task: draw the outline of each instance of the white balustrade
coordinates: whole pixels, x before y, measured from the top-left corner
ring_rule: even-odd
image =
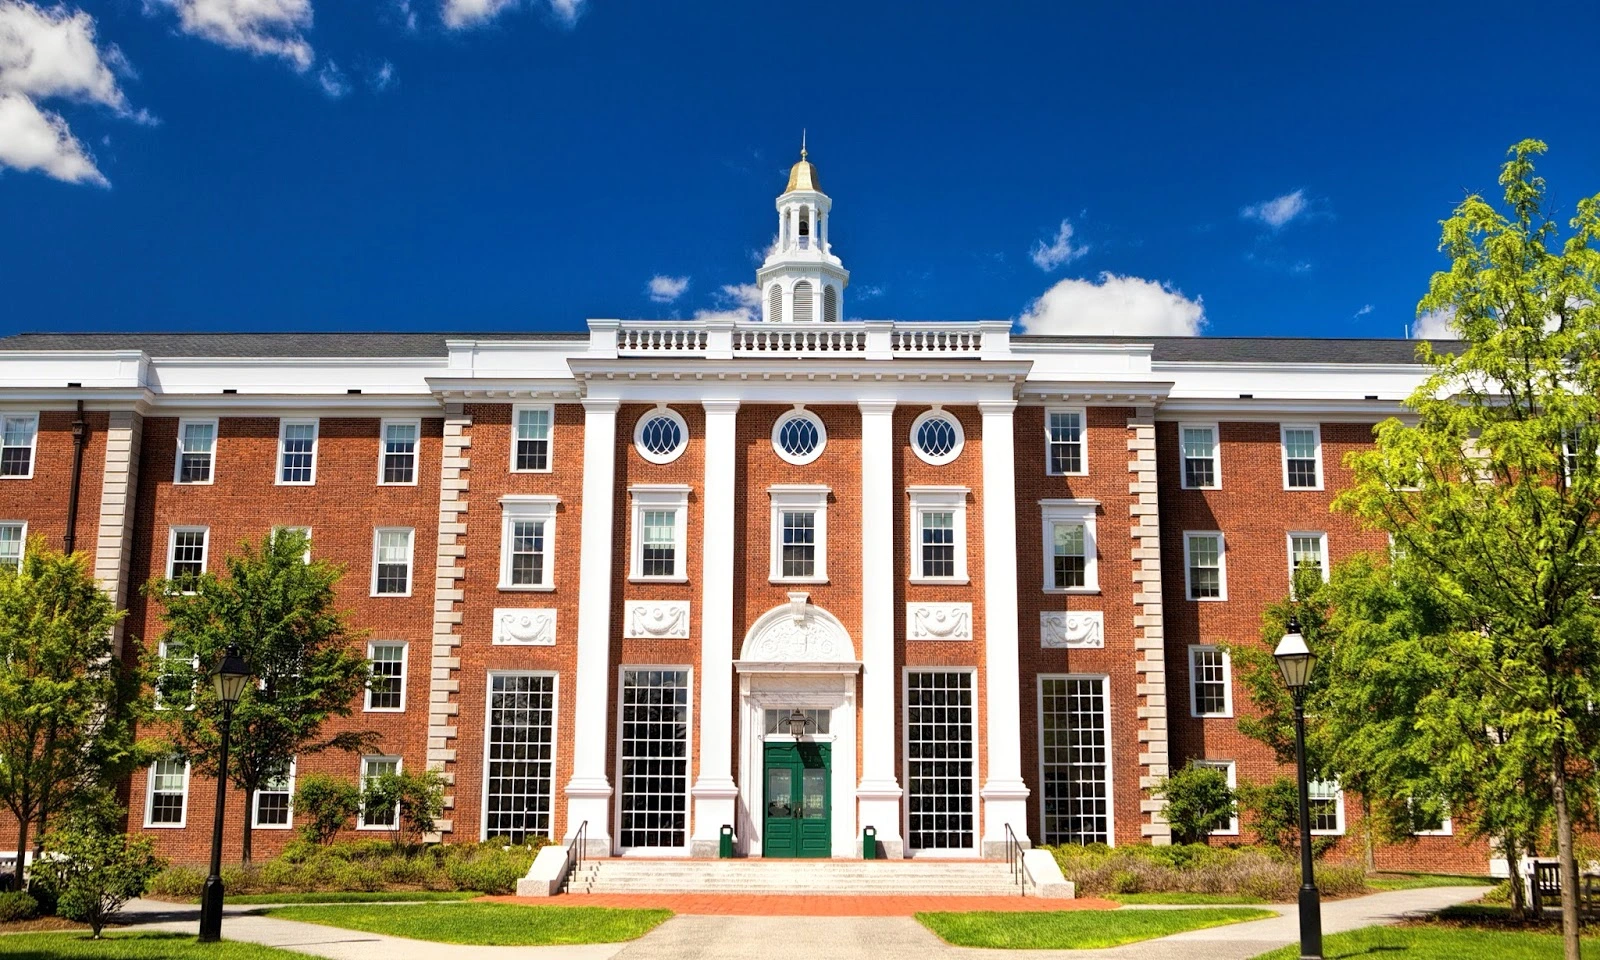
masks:
[[[732,357],[817,358],[882,356],[883,341],[872,335],[888,333],[888,356],[911,358],[977,358],[985,355],[983,348],[986,331],[990,338],[992,355],[997,332],[984,329],[993,324],[920,323],[862,324],[816,322],[800,324],[713,320],[709,321],[629,321],[615,325],[616,355],[623,357],[728,357],[725,337],[731,337]],[[603,330],[592,330],[591,340],[603,333],[608,347],[613,328],[609,325]]]

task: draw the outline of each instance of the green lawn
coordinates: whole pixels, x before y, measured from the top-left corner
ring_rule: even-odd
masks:
[[[1358,958],[1369,960],[1455,960],[1481,957],[1496,960],[1562,960],[1562,947],[1558,935],[1428,926],[1372,927],[1326,937],[1323,952],[1327,960]],[[1260,955],[1254,960],[1295,960],[1300,956],[1298,946],[1294,945]],[[1600,958],[1600,942],[1584,941],[1582,955],[1586,958]]]
[[[1381,891],[1405,890],[1432,887],[1463,886],[1478,886],[1493,887],[1498,881],[1487,877],[1429,874],[1397,873],[1381,873],[1368,878],[1368,886]]]
[[[1222,905],[1261,904],[1270,902],[1264,899],[1243,894],[1219,894],[1176,892],[1150,892],[1146,893],[1114,894],[1103,895],[1105,899],[1127,905],[1150,904],[1173,905]]]
[[[259,945],[229,941],[200,945],[192,935],[171,933],[109,934],[100,941],[93,941],[86,932],[9,934],[0,937],[0,954],[10,960],[313,960],[308,955]]]
[[[532,906],[498,903],[461,903],[406,906],[293,906],[265,911],[268,916],[435,942],[476,945],[520,946],[562,944],[606,943],[636,939],[673,915],[670,910],[616,909],[592,907]]]
[[[1186,910],[1127,910],[1105,911],[917,913],[916,918],[952,946],[1021,949],[1066,949],[1105,948],[1194,929],[1206,928],[1276,916],[1275,912],[1251,908],[1231,909],[1201,908]]]
[[[357,903],[398,903],[469,900],[483,895],[477,891],[417,891],[369,892],[353,891],[349,892],[292,892],[238,895],[227,895],[226,902],[233,905],[326,904]],[[198,898],[190,898],[175,902],[194,904],[199,902]]]

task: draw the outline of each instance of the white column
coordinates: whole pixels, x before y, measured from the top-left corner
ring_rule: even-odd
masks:
[[[863,752],[862,777],[857,792],[860,825],[876,827],[878,841],[889,858],[903,857],[900,804],[902,793],[895,770],[895,695],[897,676],[894,653],[895,589],[900,574],[894,565],[893,523],[895,514],[893,413],[894,400],[863,400],[858,404],[861,413],[862,561],[862,628],[861,647],[863,663],[861,715]]]
[[[700,696],[697,718],[700,768],[692,790],[694,812],[691,856],[717,857],[721,826],[736,824],[737,787],[732,778],[733,646],[734,525],[737,400],[705,400],[705,450],[703,570],[700,613],[701,655],[699,676]]]
[[[986,856],[1003,856],[1007,824],[1021,841],[1028,842],[1026,804],[1029,791],[1021,776],[1019,646],[1016,555],[1015,462],[1013,423],[1014,400],[981,402],[982,434],[985,672],[987,779],[980,793],[983,800],[983,851]]]
[[[618,400],[585,400],[584,465],[580,542],[577,659],[574,699],[573,776],[564,790],[567,797],[567,839],[571,838],[580,824],[587,821],[587,853],[606,857],[612,853],[609,823],[611,790],[606,769],[609,710],[611,590],[613,558],[615,443]]]

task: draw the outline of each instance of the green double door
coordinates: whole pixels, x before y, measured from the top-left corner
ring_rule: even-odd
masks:
[[[825,858],[831,856],[830,744],[803,742],[767,742],[765,746],[764,780],[765,788],[764,802],[765,822],[763,856],[779,858]]]

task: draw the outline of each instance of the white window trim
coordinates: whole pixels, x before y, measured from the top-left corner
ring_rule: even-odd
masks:
[[[1452,819],[1448,814],[1441,818],[1441,825],[1439,829],[1433,830],[1421,830],[1413,831],[1411,835],[1419,837],[1453,836],[1453,826]]]
[[[251,821],[252,829],[265,830],[292,830],[294,823],[294,805],[297,758],[292,758],[288,769],[288,786],[287,791],[289,800],[287,821],[282,824],[262,824],[259,819],[261,798],[264,791],[258,790],[252,797]]]
[[[510,432],[509,471],[513,473],[553,473],[556,450],[555,441],[556,427],[555,406],[550,404],[526,403],[513,405]],[[525,410],[543,410],[548,412],[548,426],[546,467],[542,469],[519,469],[517,465],[520,413]],[[688,431],[685,427],[683,435],[687,442]],[[639,426],[641,428],[646,419],[641,419]]]
[[[687,787],[691,815],[694,802],[693,777],[697,768],[695,735],[697,718],[695,710],[696,684],[695,672],[691,664],[646,664],[624,663],[617,666],[615,704],[615,788],[612,792],[612,822],[616,824],[613,843],[619,855],[647,856],[662,852],[675,854],[689,850],[693,843],[693,822],[685,829],[685,845],[681,847],[621,847],[621,836],[623,785],[624,702],[621,692],[625,672],[684,671],[689,692],[686,705],[686,752],[690,782]]]
[[[1188,662],[1190,705],[1190,716],[1194,718],[1209,719],[1232,718],[1234,714],[1232,692],[1231,655],[1226,649],[1222,649],[1213,644],[1190,644],[1188,648]],[[1198,683],[1196,657],[1200,652],[1219,652],[1222,657],[1224,696],[1224,710],[1219,713],[1204,713],[1199,710],[1197,691]]]
[[[771,583],[827,583],[827,503],[832,489],[826,485],[778,484],[769,487],[771,523],[771,552],[769,578]],[[782,574],[783,512],[810,510],[815,514],[815,559],[813,575],[808,577],[787,577]]]
[[[1087,476],[1089,471],[1087,413],[1087,407],[1057,406],[1046,406],[1044,414],[1044,464],[1046,476]],[[1078,415],[1080,424],[1080,461],[1081,469],[1077,471],[1051,471],[1050,466],[1050,416],[1054,413],[1074,413]]]
[[[201,525],[176,525],[169,527],[169,532],[166,565],[166,579],[172,580],[177,534],[181,532],[201,532],[205,534],[202,545],[201,560],[202,574],[209,569],[209,548],[210,544],[209,527]],[[190,594],[194,591],[182,591],[186,594]]]
[[[399,646],[401,650],[400,663],[401,671],[399,676],[400,686],[400,707],[373,707],[372,702],[372,690],[369,682],[364,694],[364,712],[373,713],[404,713],[406,706],[409,666],[409,641],[399,640],[378,640],[369,642],[367,646],[367,659],[370,664],[373,660],[375,646]]]
[[[1106,747],[1106,786],[1107,846],[1117,847],[1115,788],[1116,783],[1115,748],[1112,732],[1112,705],[1108,674],[1064,673],[1040,673],[1035,678],[1035,732],[1038,744],[1037,757],[1038,783],[1044,784],[1046,772],[1043,719],[1043,685],[1048,680],[1086,680],[1099,682],[1105,709],[1105,723],[1103,729]],[[1038,842],[1042,843],[1044,835],[1044,814],[1041,802]]]
[[[394,761],[396,774],[403,771],[403,757],[396,755],[375,755],[362,755],[358,761],[358,792],[364,799],[368,777],[366,770],[369,762]],[[366,824],[364,814],[364,801],[358,806],[356,830],[393,831],[397,827],[387,824]]]
[[[1097,567],[1096,515],[1100,505],[1098,501],[1090,499],[1041,499],[1043,546],[1043,592],[1050,594],[1096,594],[1100,592]],[[1059,587],[1054,584],[1053,556],[1054,540],[1054,525],[1059,522],[1080,523],[1084,528],[1085,585],[1081,587]]]
[[[979,685],[976,667],[966,666],[907,665],[901,668],[900,704],[909,703],[909,678],[912,673],[962,673],[972,676],[973,705],[972,738],[973,823],[973,843],[971,847],[911,849],[910,844],[910,736],[910,711],[902,706],[899,712],[899,728],[902,784],[906,784],[905,801],[900,804],[901,837],[905,838],[905,855],[908,859],[979,855],[982,849],[984,820],[981,797],[984,766],[982,754],[984,732],[980,719],[985,694]]]
[[[1346,824],[1343,789],[1337,783],[1333,783],[1335,791],[1334,803],[1337,827],[1333,830],[1312,829],[1310,833],[1314,836],[1343,836],[1346,832]]]
[[[275,486],[315,486],[319,459],[320,433],[320,418],[280,418],[280,428],[277,449],[275,476]],[[287,481],[283,479],[286,435],[288,426],[304,426],[309,424],[313,429],[313,438],[311,456],[311,479],[306,481]],[[216,469],[213,461],[213,475]]]
[[[486,751],[489,743],[492,714],[488,699],[493,696],[492,687],[494,678],[498,676],[521,676],[552,677],[551,762],[551,810],[548,829],[545,836],[553,840],[558,838],[554,832],[558,797],[560,792],[556,777],[559,768],[560,722],[560,674],[555,671],[525,670],[490,670],[487,674],[485,691],[483,736],[480,742]],[[481,764],[483,769],[480,787],[480,842],[489,839],[487,826],[490,765],[489,757],[485,755]]]
[[[959,417],[937,405],[917,416],[913,421],[908,436],[908,442],[915,455],[924,462],[934,466],[946,465],[958,459],[964,448],[965,439],[964,428]],[[928,420],[940,415],[950,422],[955,434],[955,443],[950,452],[941,457],[936,457],[925,453],[917,443],[917,435],[922,425]]]
[[[416,583],[416,573],[414,556],[416,537],[414,527],[392,527],[386,526],[374,528],[370,558],[371,562],[370,589],[369,595],[373,597],[396,598],[403,598],[412,596]],[[379,549],[382,532],[404,531],[408,534],[407,541],[407,555],[406,559],[408,571],[407,590],[403,593],[379,593],[377,589],[378,583]]]
[[[184,764],[181,815],[178,823],[156,823],[152,821],[156,763],[151,763],[146,769],[146,799],[143,825],[145,829],[183,829],[186,825],[190,782],[191,764],[186,760]]]
[[[635,449],[642,458],[651,463],[661,465],[671,463],[683,455],[689,445],[690,435],[687,423],[683,416],[675,410],[663,404],[648,410],[639,416],[635,424],[633,439]],[[657,454],[647,450],[643,443],[643,432],[646,425],[658,416],[664,416],[676,422],[680,430],[681,441],[678,447],[664,454]]]
[[[1219,602],[1227,600],[1227,543],[1223,532],[1216,530],[1193,530],[1183,532],[1183,553],[1185,592],[1186,599],[1195,602]],[[1215,597],[1196,597],[1193,591],[1191,571],[1191,537],[1217,537],[1218,544],[1219,595]]]
[[[217,473],[218,461],[217,450],[220,437],[220,424],[218,418],[184,418],[179,420],[177,431],[173,483],[177,485],[193,486],[214,485]],[[185,481],[181,479],[184,452],[183,445],[186,427],[191,424],[210,424],[212,428],[212,445],[210,453],[210,468],[207,479],[203,481]]]
[[[631,538],[629,580],[635,582],[654,582],[683,583],[688,581],[687,568],[687,554],[688,500],[692,487],[684,484],[654,484],[650,485],[630,485],[628,489],[631,501]],[[642,571],[643,558],[642,521],[645,510],[657,511],[666,510],[675,511],[677,515],[674,523],[675,542],[675,573],[670,576],[645,576]]]
[[[1197,766],[1221,770],[1225,773],[1228,787],[1232,790],[1237,790],[1237,775],[1236,762],[1232,760],[1216,760],[1201,758],[1197,758],[1192,762]],[[1210,836],[1237,836],[1239,832],[1240,820],[1238,814],[1238,805],[1236,800],[1234,816],[1230,818],[1229,827],[1211,831]]]
[[[498,589],[502,591],[536,592],[554,590],[556,515],[559,496],[533,494],[529,495],[507,495],[500,498],[502,517],[500,549],[500,568]],[[545,522],[544,539],[544,559],[541,582],[534,584],[513,584],[511,580],[512,560],[512,529],[516,521],[541,521]]]
[[[1330,559],[1327,533],[1322,531],[1297,531],[1286,531],[1286,563],[1289,587],[1292,594],[1295,576],[1295,568],[1293,542],[1294,538],[1318,538],[1321,558],[1321,571],[1323,583],[1328,582],[1330,577]]]
[[[827,445],[827,433],[825,424],[819,416],[797,404],[793,409],[782,412],[775,420],[771,433],[771,441],[774,452],[781,459],[788,463],[799,466],[807,465],[819,459]],[[808,455],[792,455],[781,446],[780,435],[783,427],[792,419],[803,419],[811,423],[817,431],[818,437],[817,445]]]
[[[909,499],[908,552],[911,570],[908,582],[919,584],[969,584],[967,561],[966,500],[971,490],[964,486],[911,486],[906,488]],[[923,513],[953,511],[954,539],[954,575],[949,577],[926,577],[921,574],[921,518]]]
[[[155,687],[153,691],[152,706],[154,710],[163,711],[169,709],[161,700],[159,684],[161,666],[167,660],[168,641],[162,638],[158,643],[157,659],[158,663],[158,670]],[[199,673],[199,659],[196,655],[191,658],[191,664],[198,679]],[[185,709],[191,711],[195,709],[197,705],[192,692],[190,702]]]
[[[0,431],[3,431],[3,419],[16,419],[31,420],[32,424],[29,449],[29,468],[26,474],[0,476],[3,480],[28,480],[34,477],[37,465],[37,449],[40,420],[39,413],[7,413],[0,417]]]
[[[421,419],[393,418],[385,418],[380,421],[379,446],[377,465],[377,486],[417,486],[420,472],[421,430]],[[403,426],[408,425],[416,429],[412,456],[412,480],[408,483],[384,481],[387,452],[387,432],[390,425]]]
[[[1220,425],[1215,422],[1179,422],[1178,427],[1178,470],[1181,489],[1210,490],[1223,489],[1223,477],[1221,463]],[[1212,437],[1212,460],[1214,484],[1207,486],[1192,486],[1187,482],[1186,465],[1187,458],[1184,445],[1184,430],[1209,430]]]
[[[19,571],[26,559],[27,553],[28,531],[28,522],[24,520],[0,520],[0,526],[15,526],[20,527],[19,553],[17,559]]]
[[[309,526],[291,525],[278,525],[273,527],[271,531],[273,536],[277,536],[280,532],[292,530],[304,532],[307,540],[307,545],[306,550],[303,556],[304,561],[309,564],[311,560],[311,541],[313,528]]]
[[[1324,479],[1322,445],[1319,423],[1287,422],[1280,424],[1280,461],[1283,489],[1287,491],[1321,491],[1324,487]],[[1289,481],[1288,451],[1286,439],[1286,433],[1290,430],[1309,430],[1313,432],[1315,440],[1316,484],[1310,487],[1298,486],[1290,486]]]

